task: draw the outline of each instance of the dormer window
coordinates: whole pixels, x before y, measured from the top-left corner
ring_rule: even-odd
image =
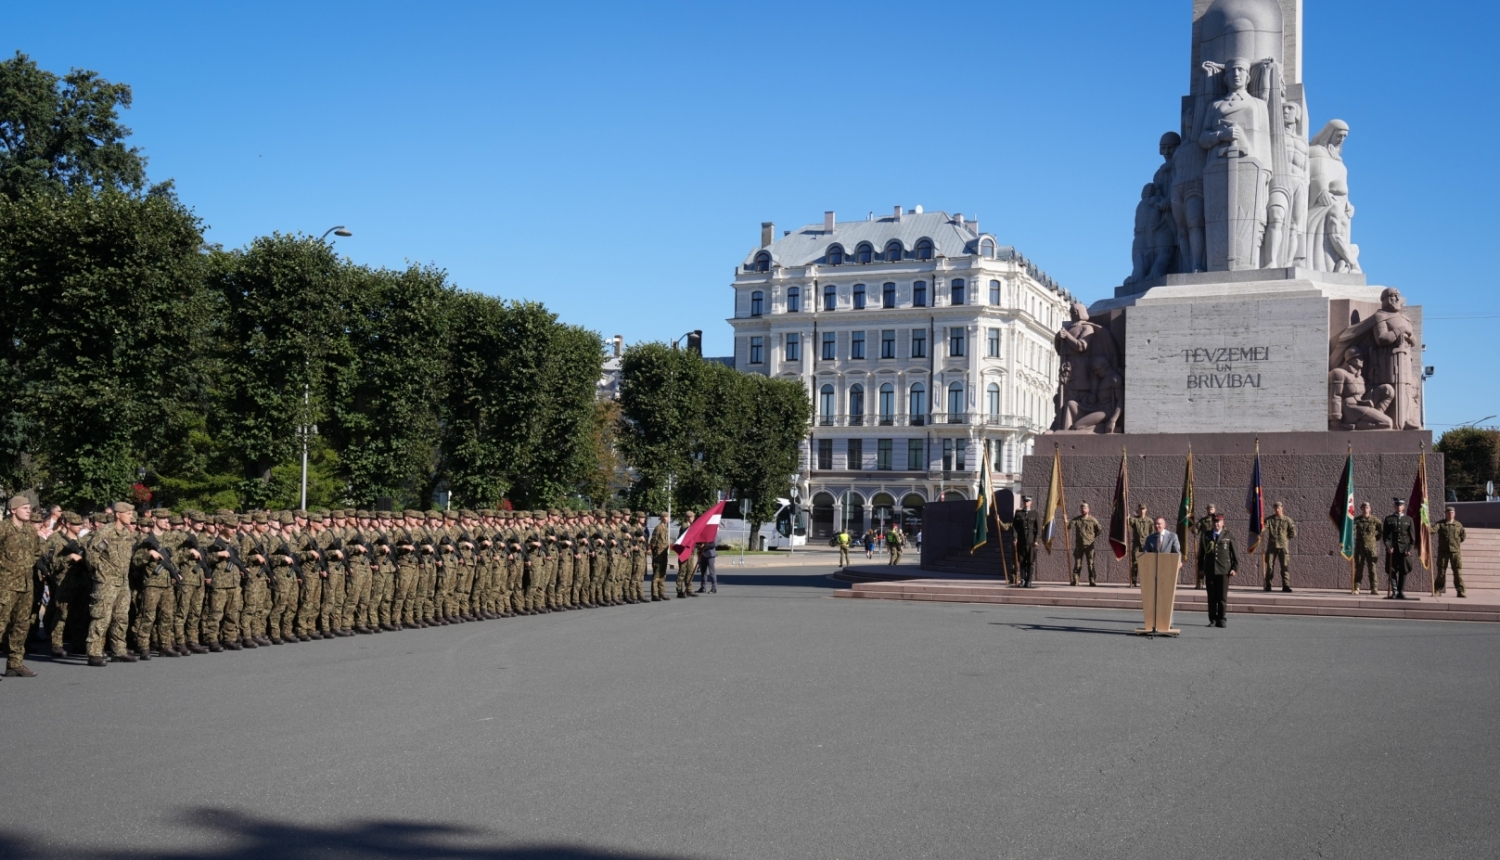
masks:
[[[992,259],[996,256],[996,246],[994,241],[989,238],[982,238],[979,244],[979,248],[980,256]]]
[[[874,254],[873,246],[866,242],[862,242],[857,246],[855,254],[857,263],[862,264],[868,264],[872,262]]]
[[[891,241],[886,246],[884,257],[889,262],[899,262],[903,256],[903,248],[900,241]]]
[[[841,245],[835,244],[828,248],[826,255],[827,264],[833,266],[841,265],[844,263],[845,253]]]
[[[753,271],[757,273],[768,273],[771,265],[771,257],[768,252],[762,251],[756,255],[753,265]]]
[[[918,241],[915,246],[914,253],[915,258],[919,260],[932,260],[934,255],[934,247],[933,243],[930,239],[924,238]]]

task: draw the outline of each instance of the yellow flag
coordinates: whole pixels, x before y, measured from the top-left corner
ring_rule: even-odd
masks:
[[[1057,515],[1062,514],[1064,529],[1066,529],[1067,518],[1067,509],[1064,494],[1060,454],[1060,449],[1055,445],[1054,460],[1047,499],[1044,508],[1046,515],[1046,523],[1043,534],[1043,540],[1046,551],[1051,554],[1054,540]]]

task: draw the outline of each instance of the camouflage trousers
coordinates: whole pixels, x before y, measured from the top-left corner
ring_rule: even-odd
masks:
[[[430,564],[419,566],[417,583],[416,604],[416,618],[421,621],[430,622],[434,619],[435,607],[435,591],[437,583],[436,568]]]
[[[106,639],[113,656],[124,656],[127,652],[126,634],[130,607],[130,591],[127,586],[96,582],[90,605],[90,624],[87,646],[88,655],[95,657],[103,656]],[[25,603],[29,612],[30,595],[28,589]]]
[[[511,605],[511,612],[518,613],[525,610],[525,595],[524,588],[528,570],[522,559],[517,558],[509,562],[507,570],[507,589]]]
[[[177,590],[175,617],[175,639],[177,645],[200,644],[200,632],[204,601],[204,585],[200,582],[185,584]]]
[[[314,566],[304,569],[299,595],[299,600],[296,618],[296,633],[301,636],[310,636],[316,632],[316,624],[321,610],[322,592],[324,580],[320,571]]]
[[[679,596],[691,592],[693,572],[697,568],[698,556],[696,549],[690,553],[687,562],[679,561],[677,569],[676,584],[676,591]]]
[[[34,616],[32,611],[33,595],[30,580],[25,583],[25,590],[18,591],[6,590],[0,592],[0,635],[7,649],[7,668],[18,668],[22,665],[28,636]]]
[[[391,615],[393,624],[408,626],[414,625],[417,618],[416,590],[420,575],[420,569],[416,564],[398,566],[394,577]]]
[[[80,621],[87,620],[87,604],[82,598],[86,597],[86,592],[69,584],[58,584],[54,589],[45,614],[45,622],[53,649],[61,649],[66,646],[71,650],[82,650],[77,647],[82,640],[79,634]]]
[[[1282,587],[1290,588],[1290,577],[1288,567],[1289,551],[1285,549],[1267,548],[1265,555],[1264,588],[1269,589],[1272,585],[1276,569],[1279,563],[1282,583]]]
[[[209,589],[207,604],[204,620],[204,639],[209,643],[238,641],[241,637],[240,632],[240,622],[243,605],[241,589],[237,587]]]
[[[1377,594],[1379,590],[1377,570],[1378,560],[1378,553],[1356,549],[1354,560],[1354,569],[1353,584],[1354,590],[1358,592],[1361,581],[1368,582],[1368,594]]]
[[[1448,567],[1452,569],[1454,585],[1458,596],[1465,596],[1465,589],[1462,577],[1462,560],[1460,555],[1440,551],[1437,555],[1436,563],[1434,568],[1435,588],[1439,593],[1446,590],[1446,571]]]
[[[646,573],[646,557],[643,551],[635,551],[631,556],[629,592],[631,597],[637,602],[641,602],[645,600],[643,585]]]
[[[327,577],[323,583],[319,611],[319,619],[320,629],[326,633],[343,629],[342,625],[346,595],[346,573],[341,563],[331,564]]]
[[[665,582],[669,567],[670,554],[666,552],[652,554],[652,574],[651,591],[652,599],[666,599],[666,587]]]
[[[245,639],[253,639],[265,636],[270,607],[269,580],[262,568],[255,568],[244,584],[242,590],[241,637]]]
[[[147,586],[142,589],[135,619],[134,636],[137,651],[145,655],[150,649],[154,635],[160,649],[171,648],[175,642],[175,592],[170,586]]]
[[[392,620],[392,605],[394,594],[395,569],[385,565],[380,565],[372,570],[370,601],[370,623],[381,625],[390,625]]]
[[[1083,547],[1075,547],[1073,551],[1073,563],[1071,571],[1070,583],[1074,586],[1078,584],[1080,574],[1086,564],[1088,580],[1092,585],[1096,580],[1096,576],[1094,560],[1095,550],[1093,544]]]
[[[290,640],[295,638],[295,621],[300,591],[294,570],[287,568],[276,572],[276,585],[271,595],[271,604],[268,614],[268,632],[272,639]]]
[[[371,603],[372,573],[369,564],[352,564],[349,569],[343,606],[343,611],[341,629],[348,630],[357,627],[368,629],[371,623]]]

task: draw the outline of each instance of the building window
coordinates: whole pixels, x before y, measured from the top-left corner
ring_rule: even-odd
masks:
[[[835,311],[837,307],[837,289],[835,285],[829,285],[824,287],[823,302],[823,310],[828,311]]]
[[[914,255],[917,260],[929,260],[933,259],[934,253],[934,245],[930,239],[924,238],[919,240],[915,246]]]
[[[907,454],[907,471],[926,471],[924,444],[924,439],[908,439]]]
[[[901,260],[903,255],[903,247],[899,241],[892,241],[887,244],[885,252],[885,259],[890,262],[897,262]]]
[[[865,409],[864,400],[864,391],[862,385],[854,384],[849,391],[849,426],[862,426]]]
[[[785,336],[785,358],[787,362],[800,361],[800,335],[797,333],[787,333]]]
[[[868,264],[872,262],[873,258],[873,247],[868,243],[861,243],[857,246],[855,254],[857,263],[864,264]]]
[[[830,246],[826,253],[827,264],[833,266],[841,265],[844,261],[844,251],[841,245],[835,244]]]
[[[865,358],[865,342],[866,332],[862,330],[852,332],[851,336],[850,353],[850,358],[861,360]]]
[[[833,466],[833,440],[829,439],[819,439],[817,452],[818,466],[819,470],[832,470]]]
[[[1001,302],[1001,283],[997,280],[991,280],[989,283],[989,303],[992,305],[999,305]]]
[[[862,448],[862,439],[849,439],[847,442],[847,455],[846,468],[849,470],[862,470],[864,467]]]
[[[979,248],[981,257],[990,258],[994,258],[996,253],[996,247],[994,241],[988,238],[981,239]]]
[[[883,383],[879,390],[879,421],[882,426],[891,426],[894,422],[894,386],[890,383]]]
[[[963,383],[955,382],[948,387],[948,424],[963,423],[964,401]]]
[[[771,262],[771,256],[766,252],[762,251],[756,255],[754,262],[754,271],[758,273],[764,273],[769,271]]]
[[[750,301],[750,316],[755,317],[762,316],[764,312],[764,295],[763,291],[752,291]]]
[[[942,470],[946,472],[953,470],[953,439],[943,439]]]
[[[987,330],[987,356],[993,358],[1000,358],[1000,330],[997,328],[991,328]]]
[[[821,356],[822,360],[836,360],[836,334],[833,332],[824,332],[822,342]]]
[[[924,329],[913,329],[911,337],[911,358],[922,358],[926,357],[927,346],[926,348],[927,331]]]
[[[960,306],[965,304],[965,282],[961,279],[953,279],[951,286],[951,304],[955,306]]]
[[[797,287],[792,287],[787,290],[786,307],[788,313],[795,313],[800,312],[800,289]]]
[[[896,356],[896,349],[895,330],[882,330],[881,335],[881,359],[894,359]]]
[[[750,338],[749,361],[750,364],[762,364],[764,360],[764,337],[760,336],[753,336]]]
[[[967,470],[966,458],[967,448],[967,439],[959,439],[955,441],[955,462],[956,470],[961,472]]]
[[[927,307],[927,286],[925,281],[916,281],[913,285],[913,307]]]
[[[909,394],[909,418],[912,426],[923,426],[926,422],[926,416],[927,410],[925,388],[922,383],[914,383],[911,387]]]
[[[885,283],[882,287],[882,307],[887,309],[896,308],[896,285],[893,283]]]
[[[877,440],[877,455],[876,470],[892,470],[892,456],[893,440],[887,438]]]
[[[986,392],[986,411],[991,422],[998,422],[1000,415],[1000,390],[998,385],[994,383],[990,383],[987,387]]]
[[[820,402],[819,409],[820,424],[824,426],[830,426],[834,423],[835,407],[835,393],[832,384],[825,384],[820,390]]]
[[[965,353],[965,328],[958,326],[950,327],[949,334],[950,348],[949,353],[950,357],[962,357]]]
[[[862,310],[866,308],[866,289],[864,284],[856,284],[853,288],[853,310]]]

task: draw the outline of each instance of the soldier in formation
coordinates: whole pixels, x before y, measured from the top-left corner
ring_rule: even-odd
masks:
[[[35,513],[25,495],[11,498],[7,518],[0,526],[0,640],[7,646],[7,677],[35,675],[23,662],[26,642],[45,590],[46,606],[41,623],[53,656],[86,653],[90,666],[217,652],[482,620],[666,599],[665,580],[671,537],[666,517],[650,536],[645,512],[479,511],[292,511],[251,513],[150,510],[137,524],[134,507],[122,501],[90,521],[72,512]],[[650,597],[643,588],[648,557],[653,565]]]
[[[1358,593],[1361,580],[1368,582],[1368,594],[1373,595],[1378,593],[1377,566],[1382,529],[1382,522],[1372,515],[1370,503],[1366,502],[1359,505],[1360,514],[1353,520],[1354,542],[1354,572],[1352,586],[1354,592]]]
[[[1145,551],[1145,543],[1154,531],[1154,521],[1147,516],[1147,505],[1139,504],[1135,515],[1127,520],[1130,558],[1130,586],[1139,587],[1139,558]]]
[[[1097,586],[1094,559],[1095,543],[1101,529],[1099,521],[1090,514],[1090,506],[1084,502],[1080,507],[1080,514],[1069,521],[1069,528],[1073,534],[1072,549],[1073,561],[1070,580],[1071,586],[1077,586],[1082,568],[1086,565],[1087,569],[1088,585]]]
[[[1290,543],[1297,535],[1296,523],[1286,514],[1283,502],[1276,502],[1273,507],[1273,515],[1265,519],[1264,530],[1266,545],[1266,564],[1264,576],[1264,591],[1271,591],[1276,568],[1280,567],[1283,592],[1292,593],[1288,566]]]
[[[1399,498],[1393,498],[1394,512],[1382,522],[1382,541],[1385,545],[1387,579],[1392,592],[1388,599],[1405,599],[1404,590],[1405,579],[1411,568],[1411,553],[1416,545],[1416,533],[1414,521],[1405,513],[1406,501]]]
[[[1461,546],[1466,537],[1464,526],[1456,520],[1456,509],[1450,506],[1445,509],[1444,519],[1433,528],[1436,539],[1437,557],[1435,571],[1435,589],[1437,594],[1442,595],[1446,593],[1446,571],[1451,568],[1457,597],[1462,598],[1466,597],[1462,574]]]
[[[1041,536],[1041,522],[1039,513],[1032,507],[1033,497],[1022,495],[1022,509],[1016,513],[1012,526],[1015,536],[1015,555],[1019,580],[1018,587],[1031,588],[1034,575],[1037,551],[1037,544]]]
[[[1216,504],[1210,502],[1206,508],[1206,514],[1197,521],[1195,527],[1196,540],[1200,546],[1205,535],[1214,531],[1215,525],[1215,519],[1218,515]],[[1195,570],[1195,589],[1203,589],[1205,584],[1203,570],[1199,565]]]

